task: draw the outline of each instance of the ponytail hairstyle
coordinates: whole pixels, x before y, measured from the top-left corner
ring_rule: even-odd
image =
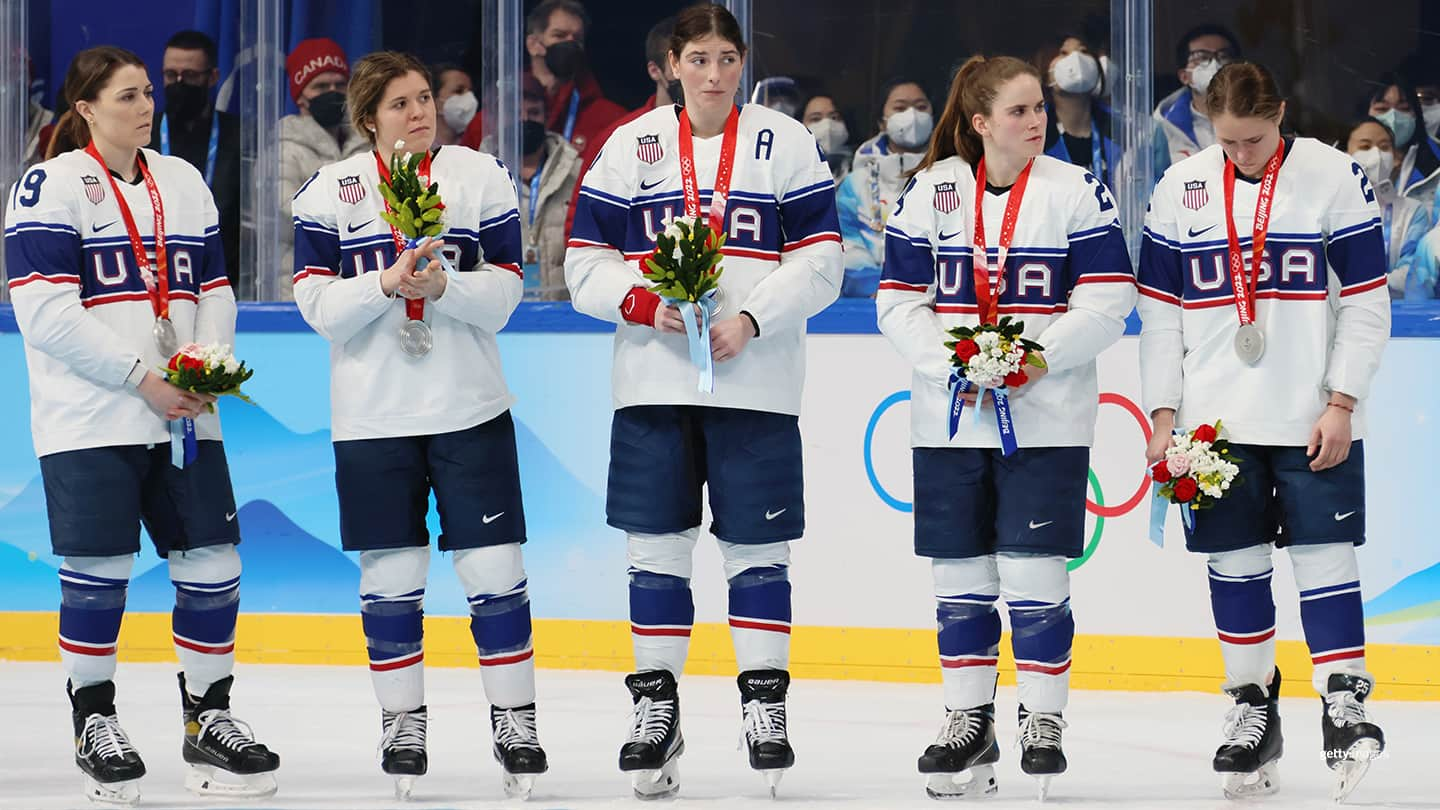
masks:
[[[355,131],[366,137],[373,147],[377,145],[378,134],[374,126],[374,120],[389,83],[413,72],[419,75],[433,90],[436,80],[427,66],[412,54],[395,51],[377,51],[365,56],[353,66],[347,89],[347,105],[351,125]]]
[[[1208,87],[1204,101],[1208,114],[1212,119],[1225,113],[1238,118],[1260,118],[1273,121],[1278,125],[1283,108],[1284,100],[1270,71],[1258,63],[1241,61],[1227,64],[1218,71]]]
[[[1009,80],[1027,74],[1044,84],[1039,70],[1032,64],[1010,56],[986,57],[978,54],[966,61],[956,73],[952,82],[945,107],[937,123],[926,155],[912,175],[957,154],[973,167],[983,157],[983,140],[972,124],[974,114],[990,115],[1000,87]]]
[[[98,46],[81,51],[73,58],[68,68],[60,93],[65,109],[55,125],[54,132],[45,154],[47,160],[65,152],[86,147],[91,141],[89,125],[74,107],[79,101],[94,102],[119,68],[130,65],[146,70],[144,62],[132,51],[113,46]]]

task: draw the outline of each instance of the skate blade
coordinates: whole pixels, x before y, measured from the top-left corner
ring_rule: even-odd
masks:
[[[768,785],[770,797],[774,800],[778,795],[778,787],[787,769],[768,769],[760,771]]]
[[[106,783],[101,783],[86,774],[84,778],[84,792],[87,799],[94,804],[127,807],[138,806],[140,799],[139,780],[134,780]]]
[[[1332,793],[1332,799],[1337,803],[1345,802],[1366,774],[1372,761],[1379,756],[1381,749],[1378,741],[1371,739],[1362,739],[1353,744],[1347,752],[1346,759],[1336,763],[1333,769],[1336,774],[1336,781]]]
[[[1222,773],[1222,789],[1227,799],[1239,800],[1271,795],[1278,791],[1278,772],[1272,763],[1267,763],[1255,772],[1249,773]]]
[[[418,777],[414,775],[394,775],[394,788],[396,799],[400,801],[409,801],[416,781]]]
[[[671,798],[677,794],[679,789],[678,767],[673,759],[660,769],[637,771],[632,774],[632,788],[637,799],[647,801]]]
[[[1048,798],[1051,782],[1054,775],[1043,775],[1037,777],[1038,787],[1037,786],[1038,793],[1037,797],[1038,801],[1043,802]]]
[[[965,771],[954,773],[939,773],[927,775],[926,792],[930,798],[938,800],[951,800],[992,797],[997,793],[998,788],[993,765],[977,765]]]
[[[503,787],[507,798],[516,798],[528,801],[531,797],[536,776],[532,774],[515,774],[505,773],[503,777]]]
[[[235,774],[213,766],[192,764],[187,771],[185,782],[185,788],[196,795],[238,798],[268,798],[276,793],[278,786],[273,773],[269,772],[254,774]]]

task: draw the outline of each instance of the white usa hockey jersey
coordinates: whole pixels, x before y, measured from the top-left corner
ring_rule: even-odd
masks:
[[[798,121],[759,105],[745,105],[740,112],[734,168],[724,221],[727,235],[720,286],[724,319],[748,310],[755,317],[761,332],[738,357],[715,365],[714,394],[697,393],[697,368],[690,362],[685,334],[665,334],[623,320],[619,307],[631,288],[650,285],[643,278],[639,262],[652,251],[665,219],[685,215],[679,161],[679,121],[676,107],[661,107],[615,130],[583,179],[565,262],[567,284],[577,311],[617,324],[612,375],[615,408],[646,404],[689,404],[799,414],[805,367],[805,321],[838,298],[843,272],[833,179],[812,134]],[[723,138],[693,139],[701,208],[708,212]]]
[[[38,456],[92,447],[165,443],[170,436],[167,424],[125,380],[138,360],[158,372],[170,358],[161,356],[151,336],[156,317],[111,186],[99,164],[85,150],[73,150],[30,168],[9,192],[5,223],[6,271],[17,323],[23,336],[30,381],[33,441]],[[234,344],[236,311],[234,296],[227,279],[214,200],[201,175],[186,161],[144,149],[140,152],[153,176],[163,201],[171,319],[181,346],[189,342]],[[154,267],[154,219],[148,190],[137,174],[135,184],[116,178]],[[198,439],[220,439],[219,415],[206,413],[195,419]]]
[[[1111,195],[1102,183],[1083,168],[1042,155],[1034,160],[1006,263],[997,312],[1024,322],[1024,336],[1041,344],[1050,373],[1019,389],[1010,402],[1019,447],[1089,446],[1093,440],[1098,398],[1095,358],[1120,337],[1135,300],[1135,280]],[[876,305],[880,330],[914,368],[911,409],[912,446],[1001,447],[993,409],[977,421],[963,414],[954,440],[948,438],[949,380],[952,353],[944,347],[950,327],[978,325],[980,321],[973,272],[975,177],[971,165],[954,156],[919,172],[897,202],[887,224],[885,263]],[[986,192],[983,211],[989,263],[998,261],[997,242],[1010,192]]]
[[[1186,429],[1221,418],[1232,442],[1303,447],[1332,390],[1365,400],[1390,330],[1390,304],[1386,284],[1386,255],[1377,203],[1363,170],[1345,154],[1309,138],[1290,141],[1278,175],[1256,295],[1256,318],[1267,340],[1264,354],[1254,367],[1238,358],[1232,345],[1239,326],[1228,262],[1228,239],[1224,216],[1224,153],[1217,144],[1171,167],[1154,190],[1144,232],[1139,275],[1140,292],[1142,393],[1145,409],[1177,408],[1177,426]],[[1236,177],[1233,215],[1248,274],[1259,184]],[[1356,438],[1363,437],[1363,415],[1358,408],[1352,427]]]
[[[515,189],[506,169],[493,157],[460,146],[439,147],[431,159],[431,177],[444,201],[444,252],[458,274],[450,276],[442,297],[425,303],[425,319],[434,333],[433,351],[420,358],[404,353],[398,335],[407,318],[405,299],[384,294],[379,273],[395,261],[397,251],[390,227],[379,217],[384,208],[375,153],[368,152],[325,166],[299,189],[294,199],[294,286],[296,302],[305,320],[331,343],[332,439],[336,441],[436,434],[466,429],[496,417],[514,402],[504,379],[495,333],[504,327],[523,295],[521,236]]]

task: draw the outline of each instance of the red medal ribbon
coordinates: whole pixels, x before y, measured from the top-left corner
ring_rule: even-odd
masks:
[[[407,317],[411,320],[424,320],[425,299],[407,299],[405,301]],[[427,150],[417,170],[417,176],[422,187],[427,188],[430,184],[431,152]],[[374,152],[379,176],[384,183],[389,184],[391,179],[389,169],[377,150]],[[402,233],[392,225],[390,229],[397,249],[397,256],[406,249],[408,241]],[[387,213],[394,213],[382,196],[382,203]]]
[[[1260,186],[1254,216],[1251,273],[1250,281],[1246,281],[1243,255],[1234,221],[1235,164],[1227,158],[1225,163],[1224,188],[1225,221],[1229,242],[1228,259],[1237,312],[1242,326],[1255,323],[1256,293],[1276,183],[1286,144],[1282,139],[1275,153],[1266,165]]]
[[[973,257],[973,275],[980,320],[982,324],[994,324],[998,322],[998,302],[1001,284],[1004,278],[1007,255],[1012,242],[1020,208],[1034,161],[1030,160],[1019,174],[1010,190],[1003,217],[998,247],[997,266],[992,280],[988,264],[984,225],[984,198],[986,191],[986,174],[985,159],[981,157],[976,172],[976,194]]]
[[[137,165],[149,195],[153,213],[156,261],[154,270],[130,209],[104,159],[92,140],[84,150],[100,164],[103,175],[108,179],[125,225],[137,266],[148,293],[157,320],[169,320],[169,294],[168,259],[165,238],[163,204],[157,185],[142,156],[137,153]]]
[[[733,107],[726,121],[708,219],[710,229],[717,235],[724,232],[724,218],[733,171],[738,132],[739,108]],[[695,165],[691,123],[687,111],[682,108],[679,118],[679,136],[680,164],[686,217],[697,217],[701,215],[698,181]]]

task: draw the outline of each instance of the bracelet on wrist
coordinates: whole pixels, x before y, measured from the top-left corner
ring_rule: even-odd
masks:
[[[1332,407],[1339,408],[1352,414],[1356,411],[1354,407],[1338,402],[1331,401],[1327,403],[1327,407]]]

